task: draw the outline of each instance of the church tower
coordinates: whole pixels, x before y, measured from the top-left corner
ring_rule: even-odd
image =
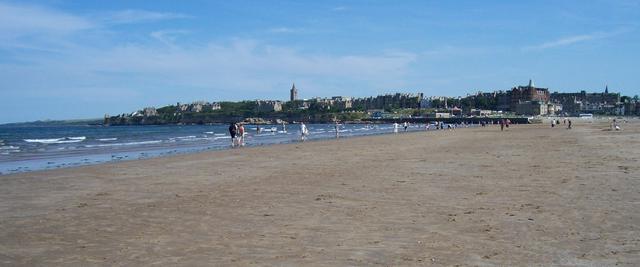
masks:
[[[298,96],[298,92],[295,86],[295,83],[293,83],[293,85],[290,91],[290,101],[293,101],[297,100]]]
[[[605,92],[603,93],[608,94],[609,93],[608,89],[608,85],[606,85],[605,90]]]

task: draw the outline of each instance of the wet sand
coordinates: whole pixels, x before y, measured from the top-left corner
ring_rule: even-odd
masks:
[[[131,265],[245,266],[250,265],[308,266],[523,265],[606,266],[638,266],[640,262],[640,122],[625,124],[622,132],[606,131],[608,123],[577,123],[572,131],[543,125],[516,125],[503,133],[497,127],[363,137],[229,150],[39,172],[0,176],[0,265],[48,266]]]

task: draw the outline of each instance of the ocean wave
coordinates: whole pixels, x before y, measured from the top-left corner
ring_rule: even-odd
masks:
[[[155,144],[162,143],[162,140],[152,140],[150,141],[142,141],[136,142],[118,143],[104,144],[90,145],[85,145],[84,147],[90,148],[95,147],[102,147],[121,146],[131,146],[140,145]]]
[[[21,152],[20,147],[16,146],[12,146],[8,145],[10,146],[0,146],[0,154],[4,155],[8,155],[11,153]]]
[[[100,138],[96,140],[100,141],[115,141],[119,139],[117,138]]]
[[[214,132],[212,131],[207,131],[209,132],[204,132],[204,134],[214,134]]]
[[[24,139],[25,142],[31,143],[52,144],[74,143],[85,141],[86,137],[84,136],[80,136],[78,137],[65,137],[61,138],[41,139]]]
[[[194,139],[197,137],[192,135],[190,136],[185,136],[175,137],[175,139]]]

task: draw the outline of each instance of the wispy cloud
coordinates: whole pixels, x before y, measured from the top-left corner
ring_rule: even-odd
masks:
[[[105,12],[87,15],[79,15],[42,6],[22,4],[7,2],[0,2],[0,49],[13,50],[21,50],[35,52],[48,52],[59,53],[66,49],[75,48],[86,39],[98,39],[105,40],[105,32],[109,31],[109,27],[119,24],[146,23],[165,20],[191,18],[191,16],[183,14],[131,9],[113,12]],[[150,37],[158,40],[167,45],[175,41],[177,35],[187,33],[179,30],[150,32]]]
[[[400,87],[411,64],[416,61],[417,55],[405,52],[382,53],[373,55],[344,54],[340,55],[309,53],[285,46],[277,46],[250,39],[239,39],[229,42],[210,42],[204,45],[183,45],[179,42],[173,42],[173,37],[187,33],[179,30],[166,30],[149,33],[151,37],[161,41],[165,45],[159,46],[153,43],[122,44],[109,48],[95,48],[88,45],[64,51],[65,60],[61,61],[54,57],[31,57],[31,64],[18,67],[12,64],[0,64],[0,79],[10,79],[14,77],[32,77],[12,86],[12,90],[17,90],[23,94],[40,95],[47,92],[63,91],[67,88],[86,88],[84,95],[92,95],[95,88],[116,88],[147,91],[157,88],[182,88],[174,92],[164,91],[155,101],[174,99],[187,101],[204,97],[223,99],[273,97],[273,92],[281,87],[283,82],[305,81],[305,94],[314,95],[336,94],[340,91],[324,91],[333,84],[360,82],[374,88],[387,88]],[[106,97],[101,92],[95,91],[96,97]],[[114,98],[106,101],[118,101],[118,96]],[[46,84],[37,81],[47,80]]]
[[[165,20],[191,18],[191,16],[183,14],[131,9],[107,13],[97,14],[94,16],[80,16],[40,6],[9,3],[0,2],[0,38],[5,37],[14,37],[18,35],[23,35],[41,34],[52,35],[69,34],[85,30],[94,29],[107,26],[110,24],[123,24],[151,22]]]
[[[344,6],[338,6],[331,9],[334,11],[339,12],[348,10],[348,7]]]
[[[34,92],[64,90],[68,88],[82,88],[88,85],[101,85],[86,87],[90,96],[92,88],[147,88],[151,86],[189,88],[214,88],[230,90],[228,94],[220,94],[221,97],[235,96],[239,92],[246,92],[247,97],[260,90],[271,90],[283,81],[304,80],[315,83],[319,89],[330,80],[334,83],[360,81],[374,87],[395,87],[399,84],[412,62],[416,61],[417,55],[403,52],[383,52],[376,54],[365,54],[349,53],[338,55],[307,52],[280,45],[274,45],[251,39],[204,41],[198,44],[179,41],[190,31],[179,29],[164,29],[148,32],[148,38],[157,42],[118,42],[116,36],[108,36],[104,44],[97,45],[95,39],[104,40],[103,31],[108,30],[110,25],[125,23],[140,23],[173,19],[191,18],[189,15],[138,10],[128,10],[82,16],[43,7],[8,4],[0,4],[0,40],[4,39],[7,32],[12,31],[19,35],[7,42],[0,43],[0,49],[6,48],[9,42],[12,46],[31,49],[11,51],[14,57],[28,63],[17,66],[15,62],[0,62],[0,79],[8,80],[12,77],[34,77],[12,85],[13,90]],[[286,33],[301,32],[301,28],[275,27],[268,30],[274,33]],[[68,34],[41,38],[39,32]],[[43,52],[33,53],[34,48]],[[64,45],[50,45],[54,43],[63,43]],[[46,86],[39,81],[46,81]]]
[[[275,27],[267,30],[267,32],[272,33],[293,33],[301,31],[299,30],[301,29],[297,29],[286,27]]]
[[[144,10],[136,10],[131,9],[114,12],[109,14],[104,18],[105,22],[115,24],[124,24],[137,23],[150,22],[164,20],[166,20],[192,18],[192,16],[184,14],[177,13],[161,12],[150,11]]]
[[[96,73],[130,73],[150,78],[149,82],[153,83],[164,82],[186,86],[224,88],[242,91],[248,88],[258,88],[269,89],[279,81],[292,79],[294,77],[321,77],[335,79],[355,79],[377,83],[400,78],[407,70],[409,64],[417,59],[413,53],[389,53],[378,55],[344,55],[340,56],[315,54],[306,54],[288,47],[267,45],[254,40],[237,40],[226,44],[212,43],[199,47],[175,47],[168,49],[134,45],[121,46],[109,51],[96,51],[75,57],[79,62],[70,63],[68,67],[80,66]]]
[[[601,39],[609,38],[629,31],[628,29],[621,29],[610,32],[596,32],[588,34],[576,35],[563,37],[558,39],[531,46],[527,46],[523,47],[523,50],[542,50],[551,48],[567,46],[579,43]]]
[[[184,30],[176,30],[170,29],[168,30],[164,30],[154,31],[149,34],[151,37],[159,41],[164,44],[169,46],[173,46],[178,36],[185,35],[190,33],[190,31]]]
[[[26,32],[30,33],[49,34],[66,34],[91,28],[95,26],[93,22],[82,17],[69,14],[37,6],[10,4],[0,2],[0,32],[3,36],[20,34]]]
[[[423,52],[420,55],[429,58],[439,58],[437,57],[445,58],[449,58],[455,56],[465,56],[485,54],[490,53],[497,50],[502,50],[503,48],[492,47],[470,46],[459,46],[447,45],[443,45]]]

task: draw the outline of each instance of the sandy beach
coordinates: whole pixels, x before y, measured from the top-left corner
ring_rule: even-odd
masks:
[[[640,266],[640,122],[623,124],[624,131],[608,131],[609,123],[575,123],[574,129],[552,128],[546,123],[537,125],[515,125],[503,133],[496,127],[384,135],[227,150],[65,169],[0,176],[0,265],[11,266],[172,265],[195,266],[417,266],[495,266],[543,265],[578,266]]]

